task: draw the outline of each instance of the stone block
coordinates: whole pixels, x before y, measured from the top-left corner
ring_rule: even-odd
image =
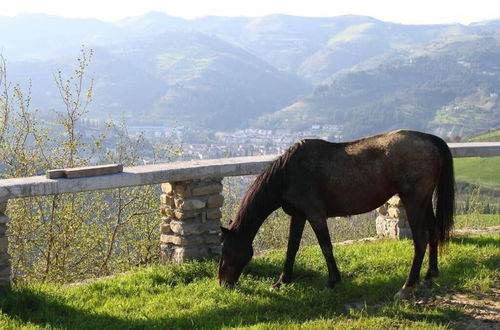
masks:
[[[176,212],[171,207],[167,206],[164,206],[160,208],[162,214],[167,217],[172,218],[176,217]]]
[[[164,234],[168,234],[172,232],[172,231],[171,227],[169,223],[162,223],[160,227],[161,229],[161,233]]]
[[[0,269],[0,278],[5,277],[10,277],[11,273],[11,269],[10,265],[5,265],[7,266],[1,266]]]
[[[5,215],[1,213],[0,214],[0,224],[4,224],[9,223],[10,219]]]
[[[224,196],[219,194],[215,195],[212,195],[208,198],[207,203],[207,208],[218,208],[222,206],[224,201]]]
[[[175,263],[181,263],[190,260],[201,260],[210,256],[210,250],[206,247],[196,247],[193,246],[189,247],[179,247],[175,248],[173,252],[171,257],[171,261]]]
[[[203,236],[198,235],[186,236],[182,236],[171,234],[162,234],[161,237],[161,242],[165,244],[173,244],[178,246],[193,245],[198,245],[203,244],[204,240],[203,241]]]
[[[222,191],[223,187],[221,183],[214,183],[206,185],[191,188],[192,189],[192,196],[198,196],[209,195],[218,194]]]
[[[0,287],[3,288],[9,288],[11,286],[10,273],[9,276],[0,277]]]
[[[7,236],[3,236],[1,237],[0,238],[0,252],[6,252],[8,249],[8,238]]]
[[[193,210],[204,208],[206,206],[206,202],[200,199],[192,198],[186,199],[182,199],[178,198],[176,199],[175,200],[175,204],[176,208],[188,211]]]
[[[403,205],[402,201],[398,195],[395,195],[389,199],[387,203],[390,205],[397,206],[403,206]]]
[[[2,258],[0,258],[0,267],[5,267],[10,266],[11,262],[10,260],[10,256],[7,254],[5,254],[6,256]]]
[[[166,193],[167,194],[174,194],[175,184],[170,182],[166,182],[161,184],[161,188],[162,192]]]
[[[0,201],[0,213],[4,214],[7,208],[8,202],[8,201],[9,200],[4,200]]]
[[[378,216],[376,219],[376,230],[377,236],[381,237],[385,237],[386,231],[385,226],[386,228],[386,217],[382,216]]]
[[[219,233],[221,232],[220,225],[221,227],[221,223],[220,220],[216,219],[212,219],[210,220],[206,220],[204,223],[206,233],[207,232],[211,234],[215,233]]]
[[[170,223],[170,227],[172,231],[176,234],[181,235],[196,235],[204,233],[206,231],[205,226],[205,224],[200,221],[181,221],[175,220]]]
[[[175,210],[175,218],[180,219],[178,220],[195,219],[201,216],[201,211],[199,210]]]
[[[207,220],[216,219],[220,219],[222,216],[221,210],[217,208],[215,209],[210,209],[206,211],[206,218]]]
[[[165,193],[160,195],[160,199],[162,204],[170,207],[174,207],[175,206],[174,202],[174,198],[173,195],[167,194],[166,195]]]
[[[186,198],[191,197],[188,186],[184,184],[177,184],[175,188],[175,193],[179,196],[183,198]]]
[[[220,244],[221,242],[221,236],[218,234],[213,234],[211,235],[205,235],[204,237],[206,245],[207,244]]]
[[[392,205],[388,207],[387,213],[389,217],[394,218],[406,218],[406,212],[404,208],[405,207],[401,207],[393,206]]]
[[[376,209],[377,212],[382,215],[386,215],[387,213],[387,205],[385,204],[381,206]]]
[[[174,251],[173,245],[171,244],[167,244],[163,243],[161,244],[160,245],[160,261],[164,263],[169,262],[171,261],[172,255]]]
[[[217,256],[221,255],[222,246],[219,244],[215,244],[217,245],[212,245],[208,246],[209,253],[212,255]]]

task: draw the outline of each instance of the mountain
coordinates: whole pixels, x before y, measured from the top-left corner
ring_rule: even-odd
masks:
[[[31,78],[33,102],[45,115],[61,107],[61,102],[52,77],[56,71],[72,72],[75,56],[82,44],[95,51],[89,73],[95,80],[95,96],[89,117],[123,119],[135,124],[184,125],[211,130],[230,130],[249,126],[301,129],[318,124],[331,124],[342,128],[341,136],[354,137],[392,128],[407,127],[443,133],[469,134],[485,129],[498,122],[498,39],[500,19],[469,24],[407,25],[385,22],[370,17],[350,15],[336,17],[310,18],[276,14],[262,17],[207,17],[189,20],[152,12],[142,16],[128,18],[117,22],[103,22],[91,19],[72,19],[43,15],[22,15],[14,17],[0,17],[0,51],[7,60],[10,80],[24,84]]]
[[[347,138],[351,138],[397,128],[408,128],[436,132],[444,135],[451,133],[463,136],[500,125],[500,61],[500,34],[481,34],[455,37],[435,41],[425,45],[391,53],[364,63],[342,74],[335,75],[329,83],[317,86],[314,92],[295,103],[275,113],[263,116],[256,122],[257,126],[301,129],[316,124],[333,124],[343,126],[341,135]]]
[[[312,89],[297,77],[278,70],[255,56],[216,37],[196,32],[168,32],[156,36],[120,44],[105,48],[95,48],[95,53],[90,70],[95,74],[95,95],[92,109],[89,115],[95,118],[123,118],[131,122],[148,124],[155,123],[189,125],[217,129],[228,129],[246,126],[248,120],[270,112],[276,111],[296,100],[297,96],[308,92]],[[52,81],[53,73],[60,69],[64,72],[71,72],[72,58],[50,61],[9,62],[9,77],[17,81],[23,81],[22,77],[31,77],[32,82],[33,102],[38,107],[47,109],[60,107],[60,99],[55,85]]]

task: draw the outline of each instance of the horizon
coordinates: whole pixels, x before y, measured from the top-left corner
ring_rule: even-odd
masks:
[[[346,16],[368,17],[383,22],[405,25],[450,25],[457,24],[465,26],[490,21],[500,20],[500,16],[496,17],[487,18],[480,20],[473,20],[469,22],[458,22],[454,21],[446,22],[424,23],[400,22],[392,20],[381,19],[381,18],[371,15],[355,14],[343,14],[328,16],[305,16],[283,13],[271,13],[258,16],[254,16],[236,15],[232,16],[220,15],[210,15],[195,17],[185,17],[174,15],[161,11],[156,10],[152,10],[141,14],[130,16],[126,16],[122,18],[114,20],[108,20],[95,17],[77,17],[38,12],[23,12],[13,15],[4,15],[0,14],[0,18],[13,18],[27,16],[43,16],[55,18],[85,20],[95,20],[106,23],[118,23],[127,20],[139,18],[151,14],[162,14],[168,17],[184,19],[188,21],[212,17],[231,18],[246,18],[253,19],[272,16],[284,16],[291,17],[310,18],[312,19],[317,18],[319,19],[324,18],[334,18]]]
[[[130,18],[139,17],[152,12],[157,12],[169,16],[187,19],[194,19],[212,16],[229,17],[260,17],[272,15],[284,15],[302,17],[334,17],[347,15],[366,16],[383,21],[411,25],[444,24],[459,24],[468,25],[472,23],[500,19],[500,3],[492,3],[487,0],[478,0],[473,3],[456,3],[448,0],[437,2],[430,0],[424,0],[413,6],[400,1],[388,0],[382,0],[374,4],[370,1],[360,0],[354,0],[347,3],[331,5],[318,0],[312,0],[306,3],[277,0],[269,3],[264,0],[257,0],[249,4],[226,0],[214,0],[209,3],[193,0],[186,0],[181,3],[164,3],[154,0],[145,0],[139,3],[120,3],[113,1],[106,2],[91,0],[84,3],[75,3],[69,8],[66,1],[56,0],[37,1],[31,0],[0,3],[0,17],[13,17],[32,14],[42,14],[66,18],[95,19],[106,22],[115,22]]]

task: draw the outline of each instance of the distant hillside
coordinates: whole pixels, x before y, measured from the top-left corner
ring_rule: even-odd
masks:
[[[497,129],[493,129],[486,131],[488,132],[483,132],[473,136],[467,139],[468,142],[500,142],[500,128],[495,128]]]
[[[332,81],[327,84],[319,85],[312,94],[285,108],[276,113],[261,117],[256,124],[260,126],[298,128],[309,127],[314,124],[332,124],[343,125],[343,136],[350,138],[401,127],[465,136],[475,132],[500,125],[500,103],[498,99],[500,92],[500,35],[468,35],[470,36],[441,40],[409,50],[394,52],[365,63],[346,72],[332,77]]]
[[[96,48],[93,62],[90,69],[95,77],[95,98],[90,115],[97,118],[122,117],[133,123],[146,123],[181,124],[216,129],[227,129],[245,126],[250,118],[255,118],[263,114],[276,111],[296,100],[297,96],[310,91],[310,87],[295,76],[278,70],[242,49],[233,46],[215,37],[196,32],[170,32],[161,35],[117,45],[111,48]],[[61,103],[52,78],[57,67],[68,73],[74,60],[67,58],[62,61],[11,63],[9,72],[12,79],[22,81],[24,77],[31,77],[33,86],[33,103],[42,108],[57,108]]]
[[[53,73],[60,69],[64,72],[71,72],[75,57],[81,44],[96,51],[89,73],[95,78],[95,98],[89,117],[123,119],[133,123],[190,125],[209,130],[230,130],[245,127],[252,123],[260,127],[304,128],[314,124],[333,124],[344,128],[341,133],[346,137],[355,137],[393,128],[407,127],[465,136],[498,125],[498,36],[500,32],[500,20],[485,21],[465,26],[458,24],[430,25],[405,25],[385,22],[369,17],[352,15],[322,18],[310,18],[281,15],[258,17],[210,17],[188,20],[154,12],[112,23],[89,19],[68,19],[44,15],[22,15],[15,17],[0,17],[0,51],[7,59],[10,79],[23,84],[32,79],[33,104],[45,115],[61,106],[53,81]]]

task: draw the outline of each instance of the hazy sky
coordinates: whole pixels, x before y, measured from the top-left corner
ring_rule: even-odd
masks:
[[[242,1],[236,0],[93,0],[0,0],[0,16],[10,16],[22,13],[44,13],[72,17],[93,17],[103,20],[117,20],[125,17],[141,15],[150,11],[161,11],[173,16],[178,16],[188,18],[200,17],[209,15],[232,16],[259,16],[275,13],[281,13],[302,16],[334,16],[348,14],[368,15],[383,20],[408,24],[429,23],[446,23],[457,22],[465,24],[472,22],[500,17],[500,0],[414,0],[410,1],[402,0],[249,0]]]

